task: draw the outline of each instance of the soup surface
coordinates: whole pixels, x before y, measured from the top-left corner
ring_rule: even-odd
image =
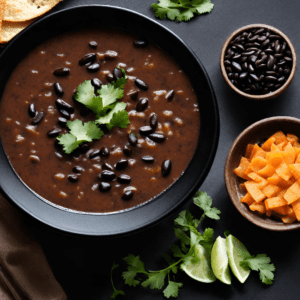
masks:
[[[184,172],[196,149],[200,128],[200,117],[197,99],[189,80],[176,63],[161,49],[150,43],[145,46],[132,45],[139,38],[128,33],[110,29],[99,29],[95,30],[85,30],[60,35],[40,45],[27,55],[16,68],[7,83],[1,102],[0,134],[5,150],[14,169],[25,184],[42,197],[57,205],[84,212],[109,212],[123,210],[145,202],[158,195],[166,189]],[[109,131],[99,140],[89,143],[85,150],[77,150],[67,155],[57,146],[56,137],[49,137],[47,133],[56,128],[62,129],[60,134],[69,132],[67,128],[58,123],[58,118],[63,116],[56,104],[58,97],[73,106],[74,112],[70,114],[70,120],[80,119],[84,122],[96,119],[93,113],[84,110],[82,105],[73,99],[74,92],[82,82],[98,78],[104,84],[108,84],[113,71],[118,65],[126,71],[128,81],[124,88],[124,96],[121,100],[127,104],[126,109],[129,115],[130,124],[124,129],[116,127]],[[164,135],[165,139],[161,142],[154,141],[138,130],[143,126],[148,126],[153,113],[157,115],[158,123],[156,129],[152,132]],[[104,192],[99,189],[101,182],[98,176],[105,168],[104,163],[110,164],[117,178],[109,182],[111,190]],[[92,72],[77,62],[88,53],[96,53],[96,62],[100,62],[100,69]],[[29,104],[34,104],[37,111],[45,114],[42,120],[35,125],[28,113]],[[167,177],[162,175],[162,163],[169,159],[173,165]],[[55,76],[52,72],[61,67],[70,68],[70,73],[66,76]],[[140,98],[148,98],[148,106],[141,111],[135,109]],[[139,142],[134,147],[128,143],[129,132],[135,134]],[[136,77],[148,84],[149,90],[143,90],[135,84]],[[92,155],[103,147],[109,148],[109,156]],[[130,183],[120,183],[118,177],[123,174],[130,176]],[[115,164],[122,159],[127,160],[122,170],[116,170]],[[129,200],[123,200],[122,195],[129,190],[133,191],[133,197]],[[63,95],[58,95],[53,86],[58,82],[63,89]],[[107,55],[109,50],[117,53],[114,58]],[[154,161],[145,161],[144,156],[151,156]],[[130,94],[138,90],[137,100]],[[132,150],[123,152],[125,145]]]

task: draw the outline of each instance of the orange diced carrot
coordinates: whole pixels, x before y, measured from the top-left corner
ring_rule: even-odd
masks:
[[[296,161],[295,160],[296,156],[295,151],[291,144],[289,143],[285,146],[284,151],[281,152],[281,154],[284,160],[287,165],[292,164]]]
[[[269,152],[271,150],[271,146],[275,141],[275,137],[270,137],[262,146],[261,148],[265,151]]]
[[[242,183],[241,182],[240,187],[243,192],[247,192],[246,188],[244,183]]]
[[[251,153],[250,158],[249,160],[252,161],[252,159],[256,157],[260,157],[265,158],[266,156],[266,152],[260,148],[257,144],[255,144]]]
[[[277,207],[281,207],[287,205],[287,201],[281,197],[275,197],[267,199],[265,201],[266,208],[269,210],[269,209],[273,209]]]
[[[266,197],[261,191],[259,188],[259,184],[254,182],[248,181],[244,183],[248,192],[256,202],[260,202],[264,200]]]
[[[296,142],[293,144],[293,147],[298,148],[300,148],[300,143]]]
[[[296,165],[298,163],[300,163],[300,153],[299,153],[295,161]],[[295,147],[294,149],[296,149]],[[300,149],[300,148],[299,147],[299,149]]]
[[[294,215],[291,215],[285,216],[281,218],[284,223],[289,224],[293,223],[296,219],[295,213]]]
[[[288,205],[280,207],[274,207],[272,210],[277,213],[281,215],[287,215],[287,213]]]
[[[249,207],[254,201],[254,200],[248,192],[240,201],[244,203],[248,204]]]
[[[275,173],[275,169],[271,164],[267,164],[264,168],[258,171],[257,174],[258,174],[263,177],[265,178],[270,177]]]
[[[267,165],[268,161],[267,160],[260,157],[256,157],[255,159],[254,157],[250,163],[249,167],[252,171],[256,173]]]
[[[284,199],[290,204],[300,199],[300,186],[298,182],[295,182],[294,184],[290,186],[284,195]]]
[[[270,184],[277,185],[282,181],[284,180],[280,179],[282,178],[278,176],[277,173],[274,173],[273,175],[267,178],[267,180]]]
[[[282,142],[276,146],[282,151],[285,146],[287,145],[287,141],[283,141],[285,142]]]
[[[266,208],[264,204],[265,203],[255,203],[255,202],[249,206],[250,210],[254,211],[258,211],[259,212],[262,214],[266,212]]]
[[[288,132],[287,137],[288,142],[289,142],[293,145],[296,141],[297,143],[299,139],[298,138],[296,135],[290,134]]]
[[[288,165],[289,169],[293,175],[296,180],[300,179],[300,165],[299,163],[297,164],[290,164],[289,167]]]
[[[281,154],[282,153],[276,152],[278,153],[275,153],[271,156],[268,158],[269,163],[275,168],[276,168],[283,162],[283,158]]]
[[[249,160],[244,157],[242,157],[240,161],[240,163],[238,167],[234,170],[234,173],[238,176],[246,180],[248,180],[249,179],[245,173],[245,172],[248,168],[250,164]]]
[[[268,181],[262,177],[257,174],[253,172],[249,174],[248,173],[248,177],[257,183],[258,183],[258,188],[260,189],[269,183],[268,182]]]
[[[278,186],[282,188],[283,189],[287,189],[296,182],[296,181],[293,176],[287,181],[283,180],[282,181],[278,183]]]
[[[261,191],[269,198],[271,198],[277,196],[278,194],[281,190],[282,189],[278,186],[269,184],[265,186],[264,186]]]
[[[294,202],[293,201],[292,205],[294,212],[298,221],[300,221],[300,200],[298,200]]]
[[[282,162],[276,169],[276,173],[283,179],[286,181],[288,181],[292,176],[292,174],[289,169],[286,163],[284,162]]]
[[[279,131],[277,132],[271,136],[275,138],[275,142],[277,146],[279,144],[281,143],[287,141],[287,137],[285,135],[282,131]]]
[[[250,158],[252,151],[254,147],[254,145],[252,144],[248,144],[246,149],[246,153],[245,156],[248,160]]]

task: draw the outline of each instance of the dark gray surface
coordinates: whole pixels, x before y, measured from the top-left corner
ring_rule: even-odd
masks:
[[[296,48],[296,52],[300,55],[299,18],[300,4],[299,0],[251,0],[214,0],[215,8],[211,14],[200,16],[187,23],[180,24],[164,20],[160,22],[180,36],[196,53],[206,68],[214,86],[219,105],[221,118],[221,132],[218,152],[210,173],[201,188],[213,198],[214,204],[222,211],[221,220],[217,222],[207,221],[203,225],[214,227],[217,235],[222,234],[227,228],[234,235],[243,241],[251,253],[268,253],[277,267],[274,285],[269,287],[263,286],[254,272],[243,286],[234,279],[230,287],[219,282],[208,284],[199,283],[182,274],[176,277],[184,283],[178,299],[276,299],[299,299],[300,287],[298,283],[300,279],[299,267],[300,263],[299,251],[300,247],[299,231],[280,233],[269,232],[254,226],[240,216],[231,203],[226,191],[223,175],[226,157],[231,144],[240,132],[255,121],[271,116],[284,115],[299,117],[300,105],[299,99],[300,93],[300,78],[297,73],[293,82],[286,92],[278,99],[265,102],[253,102],[245,100],[230,90],[223,80],[219,67],[219,57],[221,48],[226,38],[236,29],[247,24],[262,23],[274,26],[287,34]],[[140,255],[148,269],[164,268],[165,264],[161,258],[161,254],[168,250],[169,244],[176,240],[173,233],[173,221],[179,211],[158,225],[141,233],[122,238],[107,240],[89,240],[70,237],[47,231],[42,228],[35,228],[36,236],[41,243],[55,275],[71,299],[89,300],[108,299],[112,291],[109,280],[110,267],[114,261],[118,261],[129,253]],[[109,4],[128,8],[154,18],[150,5],[154,0],[66,0],[57,6],[56,10],[84,4]],[[122,299],[162,299],[162,292],[147,289],[125,287],[126,296]],[[117,271],[114,282],[119,289],[124,287]],[[198,211],[190,202],[183,208],[190,208],[196,215]]]

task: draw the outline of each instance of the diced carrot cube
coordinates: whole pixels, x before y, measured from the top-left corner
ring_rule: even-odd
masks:
[[[269,198],[271,198],[277,196],[280,191],[282,190],[279,186],[268,184],[267,185],[263,187],[261,191]]]
[[[255,144],[251,153],[250,158],[249,160],[252,161],[252,159],[256,157],[260,157],[265,158],[266,156],[266,152],[260,148],[257,144]]]
[[[240,161],[240,163],[238,167],[234,170],[234,173],[238,176],[246,180],[248,180],[249,179],[245,173],[245,172],[248,168],[250,164],[249,160],[247,158],[243,157],[242,157]]]
[[[289,216],[285,216],[281,218],[284,223],[289,224],[293,223],[296,219],[296,216],[294,215],[287,215]]]
[[[244,203],[248,204],[249,207],[254,201],[254,200],[250,194],[248,192],[240,201]]]
[[[262,177],[257,174],[253,172],[249,174],[248,177],[257,183],[258,183],[258,188],[260,189],[269,183],[268,182],[268,181]]]
[[[243,192],[247,192],[246,188],[244,183],[242,183],[241,182],[240,187]]]
[[[300,153],[299,153],[295,161],[296,165],[298,163],[300,163]],[[296,149],[295,147],[294,149]],[[300,148],[299,147],[299,149],[300,149]]]
[[[270,184],[277,185],[282,181],[284,180],[280,179],[282,178],[278,176],[277,173],[274,173],[272,176],[267,178],[267,180]]]
[[[248,192],[257,203],[263,201],[266,197],[261,191],[259,188],[259,184],[254,182],[248,181],[244,183]]]
[[[260,157],[256,157],[255,159],[254,157],[250,163],[249,167],[252,171],[256,173],[267,165],[268,161],[267,160]]]
[[[289,167],[289,169],[293,175],[296,180],[300,179],[300,164],[291,164],[287,167]]]
[[[263,177],[266,178],[270,177],[275,173],[275,169],[271,164],[267,164],[264,168],[258,171],[257,174],[258,174]]]
[[[250,158],[252,151],[254,147],[254,145],[252,144],[248,144],[246,149],[246,153],[245,156],[248,160]]]
[[[296,135],[290,134],[288,132],[287,137],[288,142],[289,142],[293,145],[296,141],[297,143],[299,139],[298,138]]]
[[[274,207],[272,210],[277,213],[281,215],[287,215],[287,213],[288,205],[280,207]]]
[[[284,195],[284,199],[290,204],[300,199],[300,186],[298,182],[296,182],[291,186],[290,186]]]
[[[255,202],[249,206],[250,210],[255,211],[257,211],[262,214],[266,212],[266,208],[264,204],[265,203],[255,203]]]
[[[283,158],[280,152],[276,152],[278,153],[275,153],[271,156],[268,158],[269,163],[275,168],[276,168],[283,162]]]
[[[269,209],[273,209],[277,207],[281,207],[287,205],[287,201],[281,197],[275,197],[267,199],[265,201],[266,208],[269,210]]]
[[[261,148],[265,151],[269,152],[271,149],[272,144],[275,142],[275,137],[270,137],[262,146]]]
[[[293,208],[295,214],[298,221],[300,221],[300,200],[298,200],[296,201],[291,204]]]
[[[296,161],[295,160],[296,156],[295,151],[291,144],[289,143],[285,146],[284,151],[281,152],[281,154],[284,160],[287,165],[292,164]]]
[[[287,141],[283,142],[282,142],[276,146],[278,147],[278,148],[282,151],[285,146],[287,145]]]
[[[279,131],[277,132],[271,136],[275,138],[275,142],[277,145],[283,142],[287,141],[287,137],[285,135],[282,131]]]
[[[282,178],[286,181],[288,181],[292,176],[292,174],[289,169],[286,163],[284,162],[282,162],[276,169],[276,173]]]
[[[287,181],[283,180],[282,181],[278,183],[278,186],[282,188],[283,189],[287,189],[296,182],[296,181],[293,176]]]

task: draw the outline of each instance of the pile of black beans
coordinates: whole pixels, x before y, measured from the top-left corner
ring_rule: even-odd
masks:
[[[224,62],[225,67],[229,80],[239,89],[245,93],[259,95],[271,93],[283,86],[290,75],[293,63],[292,53],[286,41],[279,35],[265,28],[257,28],[245,31],[234,38],[230,43],[225,55]]]

